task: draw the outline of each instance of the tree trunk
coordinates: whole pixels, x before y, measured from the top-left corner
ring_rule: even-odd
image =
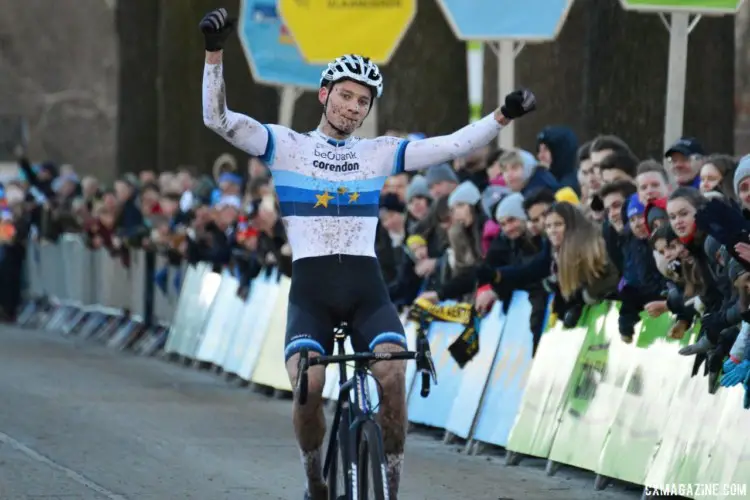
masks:
[[[517,123],[518,146],[533,150],[536,146],[536,134],[547,124],[565,124],[573,127],[582,142],[601,133],[615,134],[623,138],[640,157],[662,158],[668,60],[669,36],[658,15],[624,11],[618,0],[576,0],[559,37],[553,42],[526,46],[516,60],[516,84],[534,89],[539,101],[538,111]],[[708,151],[733,151],[734,103],[734,22],[732,17],[701,19],[689,39],[684,135],[696,136]],[[488,51],[485,69],[485,110],[497,105],[496,69],[493,52]]]
[[[201,173],[210,173],[215,158],[225,152],[230,152],[237,157],[239,166],[247,162],[247,155],[233,147],[203,125],[201,100],[204,57],[203,39],[198,29],[198,24],[203,15],[217,6],[213,0],[194,0],[174,3],[170,0],[162,0],[163,14],[160,25],[158,90],[159,94],[159,146],[158,165],[161,170],[170,170],[182,165],[194,165]],[[230,109],[250,116],[262,122],[272,122],[276,120],[277,108],[276,90],[255,85],[250,74],[249,67],[237,35],[233,34],[228,40],[224,54],[224,72]],[[239,0],[228,0],[223,3],[232,16],[239,15]]]
[[[153,42],[157,39],[159,19],[159,3],[152,0],[129,0],[116,3],[116,23],[119,40],[119,76],[116,160],[118,174],[155,166],[157,162],[158,137],[157,104],[158,104],[156,82],[158,67],[158,54]]]

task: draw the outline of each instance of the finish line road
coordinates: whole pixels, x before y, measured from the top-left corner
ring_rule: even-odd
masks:
[[[290,401],[274,399],[226,384],[222,377],[149,358],[114,352],[96,344],[64,338],[52,333],[1,326],[0,331],[0,500],[46,499],[174,500],[258,500],[262,499],[301,500],[304,486],[298,452],[292,436]],[[489,500],[638,499],[641,491],[617,485],[599,493],[593,490],[593,475],[563,468],[553,477],[545,477],[543,460],[524,461],[520,467],[505,467],[501,459],[484,456],[466,456],[432,436],[409,434],[401,500]]]

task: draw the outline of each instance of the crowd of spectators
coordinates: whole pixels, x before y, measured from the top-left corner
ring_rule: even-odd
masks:
[[[550,295],[553,314],[569,328],[577,323],[585,305],[605,300],[620,300],[619,335],[623,343],[632,343],[640,319],[670,314],[675,318],[667,336],[679,339],[694,325],[700,324],[699,339],[679,352],[695,358],[693,373],[708,375],[709,391],[750,381],[750,156],[739,159],[724,154],[708,154],[695,138],[681,138],[658,159],[639,158],[622,138],[605,134],[582,143],[567,126],[550,126],[539,132],[535,152],[485,147],[452,162],[433,166],[420,174],[402,173],[388,178],[382,191],[375,249],[394,304],[406,308],[418,298],[434,302],[450,300],[473,303],[480,314],[488,312],[497,300],[507,305],[514,290],[526,290],[531,304],[530,328],[535,352],[544,327]],[[243,166],[229,153],[216,159],[212,176],[198,176],[190,166],[159,174],[149,170],[122,176],[109,188],[92,177],[78,178],[72,168],[48,163],[33,165],[20,154],[18,178],[5,180],[0,197],[3,289],[0,301],[5,319],[12,318],[18,306],[24,243],[29,237],[54,242],[64,233],[80,233],[91,248],[104,248],[129,266],[129,249],[146,248],[166,254],[170,264],[208,262],[217,270],[233,272],[241,282],[237,294],[246,295],[250,281],[270,265],[291,276],[291,254],[268,169],[255,157]],[[164,287],[162,269],[154,277]]]

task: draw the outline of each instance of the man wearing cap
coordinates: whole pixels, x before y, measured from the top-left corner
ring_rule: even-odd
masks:
[[[669,161],[670,167],[670,172],[674,177],[680,186],[699,188],[700,184],[700,169],[702,165],[702,160],[705,155],[704,149],[698,141],[692,137],[683,137],[670,146],[665,153],[665,158]]]

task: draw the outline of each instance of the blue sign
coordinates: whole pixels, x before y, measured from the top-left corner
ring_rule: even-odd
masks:
[[[254,79],[260,83],[275,85],[289,85],[318,91],[322,72],[326,66],[308,64],[302,57],[294,41],[284,25],[277,10],[277,0],[243,0],[239,22],[239,36]]]
[[[550,41],[556,39],[574,0],[437,0],[456,37],[462,40],[490,41],[495,40],[510,40],[534,42]]]

